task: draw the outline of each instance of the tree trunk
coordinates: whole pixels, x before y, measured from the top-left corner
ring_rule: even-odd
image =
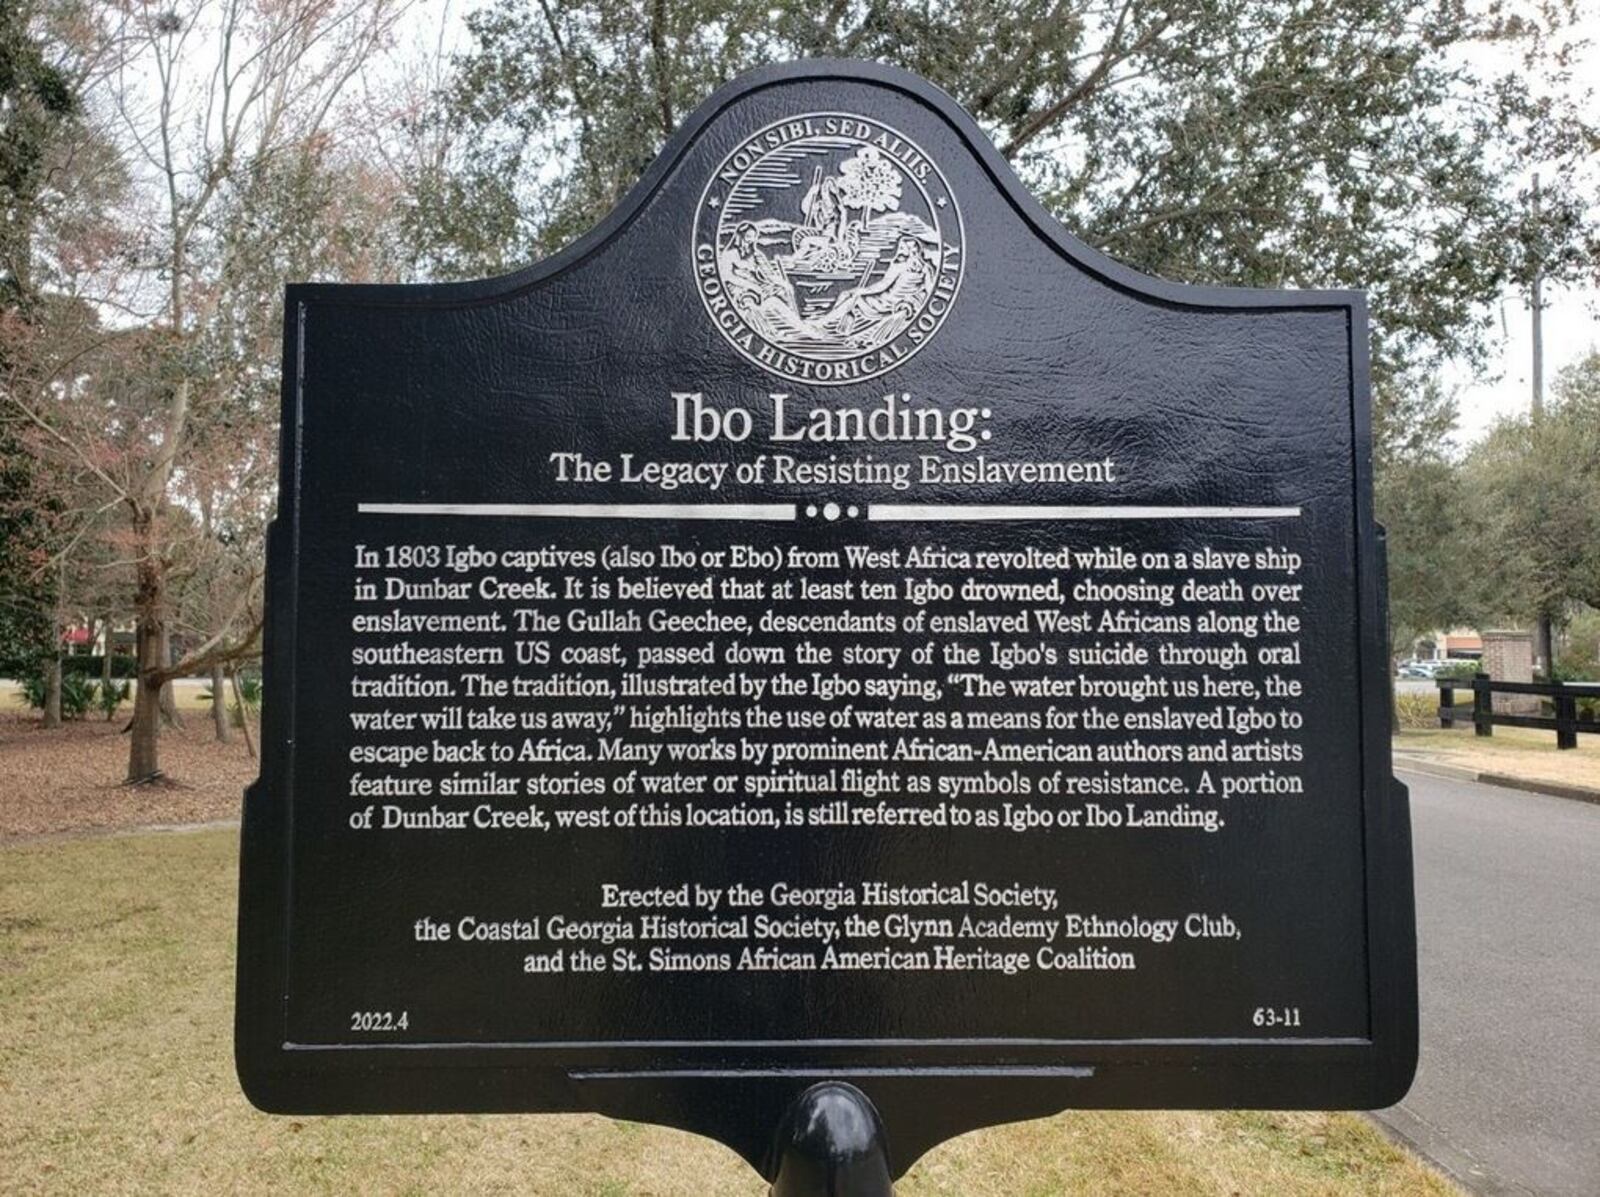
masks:
[[[51,625],[52,655],[46,669],[43,720],[44,728],[58,728],[62,722],[62,690],[64,622],[62,606],[63,602],[65,569],[64,558],[58,560]]]
[[[113,622],[109,615],[103,622],[103,633],[101,679],[101,693],[104,699],[105,718],[108,723],[114,718],[117,708],[110,703],[109,696],[119,684],[114,677],[112,667],[112,650]]]
[[[161,690],[165,689],[159,654],[160,637],[157,631],[147,628],[142,618],[137,635],[138,682],[131,728],[130,755],[127,780],[130,784],[151,780],[161,775],[159,748]]]
[[[135,603],[137,682],[133,717],[130,724],[130,749],[127,782],[132,785],[161,776],[159,749],[161,692],[166,681],[161,653],[164,640],[164,577],[162,566],[148,551],[138,565]],[[133,524],[139,543],[148,544],[149,518],[144,512],[136,512]]]
[[[161,688],[160,697],[160,714],[167,726],[176,727],[184,726],[176,702],[176,686],[170,682]],[[163,622],[160,634],[160,660],[163,668],[169,667],[175,660],[167,630]]]
[[[186,423],[190,391],[189,379],[181,378],[172,393],[161,448],[146,477],[128,498],[131,510],[129,526],[137,556],[135,600],[139,686],[131,730],[128,783],[132,784],[160,777],[159,748],[162,694],[168,679],[164,663],[166,646],[166,579],[158,516],[167,499],[167,489]],[[174,306],[171,314],[174,333],[181,333],[181,259],[172,279]]]
[[[48,728],[56,728],[62,724],[62,661],[60,648],[58,644],[54,655],[46,666],[43,717],[43,727]]]
[[[222,664],[213,665],[211,672],[212,717],[216,741],[226,743],[230,740],[229,728],[228,699],[225,687],[225,674]]]

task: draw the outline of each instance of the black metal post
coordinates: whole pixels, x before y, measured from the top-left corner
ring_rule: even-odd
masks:
[[[1565,692],[1563,683],[1552,679],[1554,706],[1554,716],[1557,722],[1557,749],[1577,749],[1577,721],[1576,698],[1571,694]]]
[[[794,1100],[779,1126],[773,1149],[775,1161],[771,1197],[894,1197],[882,1122],[872,1102],[857,1087],[841,1082],[826,1082],[814,1085]]]
[[[1479,671],[1473,678],[1475,734],[1480,737],[1489,737],[1493,734],[1492,709],[1492,696],[1489,684],[1489,675]]]
[[[1440,728],[1452,728],[1454,724],[1453,714],[1454,696],[1454,686],[1441,681],[1437,683],[1439,691],[1439,708],[1438,713]]]

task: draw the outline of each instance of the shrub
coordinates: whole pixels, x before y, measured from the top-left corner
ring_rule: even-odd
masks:
[[[240,674],[238,679],[240,690],[246,707],[252,715],[257,714],[260,708],[262,696],[262,684],[260,676],[256,674]]]
[[[131,691],[131,683],[113,681],[96,687],[96,706],[104,715],[107,721],[111,720],[115,715],[119,706],[129,698]]]
[[[97,685],[83,676],[64,672],[62,680],[62,709],[63,717],[77,719],[83,717],[95,703]]]
[[[46,695],[46,681],[43,671],[20,672],[17,679],[21,688],[17,696],[18,701],[35,710],[44,710]]]
[[[244,708],[253,718],[259,715],[262,692],[261,680],[258,674],[242,673],[238,675],[238,690],[244,701]],[[228,709],[232,725],[240,728],[243,723],[243,716],[238,701],[229,700]],[[208,685],[199,696],[200,700],[207,703],[214,701],[212,687]]]
[[[1558,664],[1554,672],[1556,680],[1562,682],[1593,682],[1600,681],[1600,671],[1592,666]],[[1579,719],[1591,722],[1600,721],[1600,697],[1583,697],[1576,700],[1575,707]],[[1547,700],[1545,705],[1553,710],[1553,704]]]
[[[63,671],[61,690],[61,714],[63,719],[82,719],[94,703],[97,687],[85,677]],[[18,699],[33,710],[44,711],[47,686],[46,674],[47,665],[41,662],[18,678],[22,688]]]
[[[1404,729],[1417,729],[1438,726],[1438,699],[1436,695],[1425,693],[1397,693],[1395,697],[1395,708],[1398,725]]]
[[[1600,681],[1600,669],[1590,665],[1558,663],[1554,671],[1554,679],[1561,682],[1591,682]]]

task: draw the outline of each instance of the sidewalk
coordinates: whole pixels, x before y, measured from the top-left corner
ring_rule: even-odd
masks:
[[[1437,775],[1600,803],[1600,734],[1580,734],[1578,749],[1557,750],[1554,732],[1522,728],[1496,727],[1491,737],[1477,737],[1470,725],[1447,729],[1405,729],[1393,739],[1395,765]]]

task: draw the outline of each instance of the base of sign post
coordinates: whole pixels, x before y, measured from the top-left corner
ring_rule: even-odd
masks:
[[[857,1087],[841,1082],[826,1082],[811,1087],[792,1102],[779,1126],[773,1149],[775,1161],[771,1197],[894,1197],[881,1118],[871,1101]]]

